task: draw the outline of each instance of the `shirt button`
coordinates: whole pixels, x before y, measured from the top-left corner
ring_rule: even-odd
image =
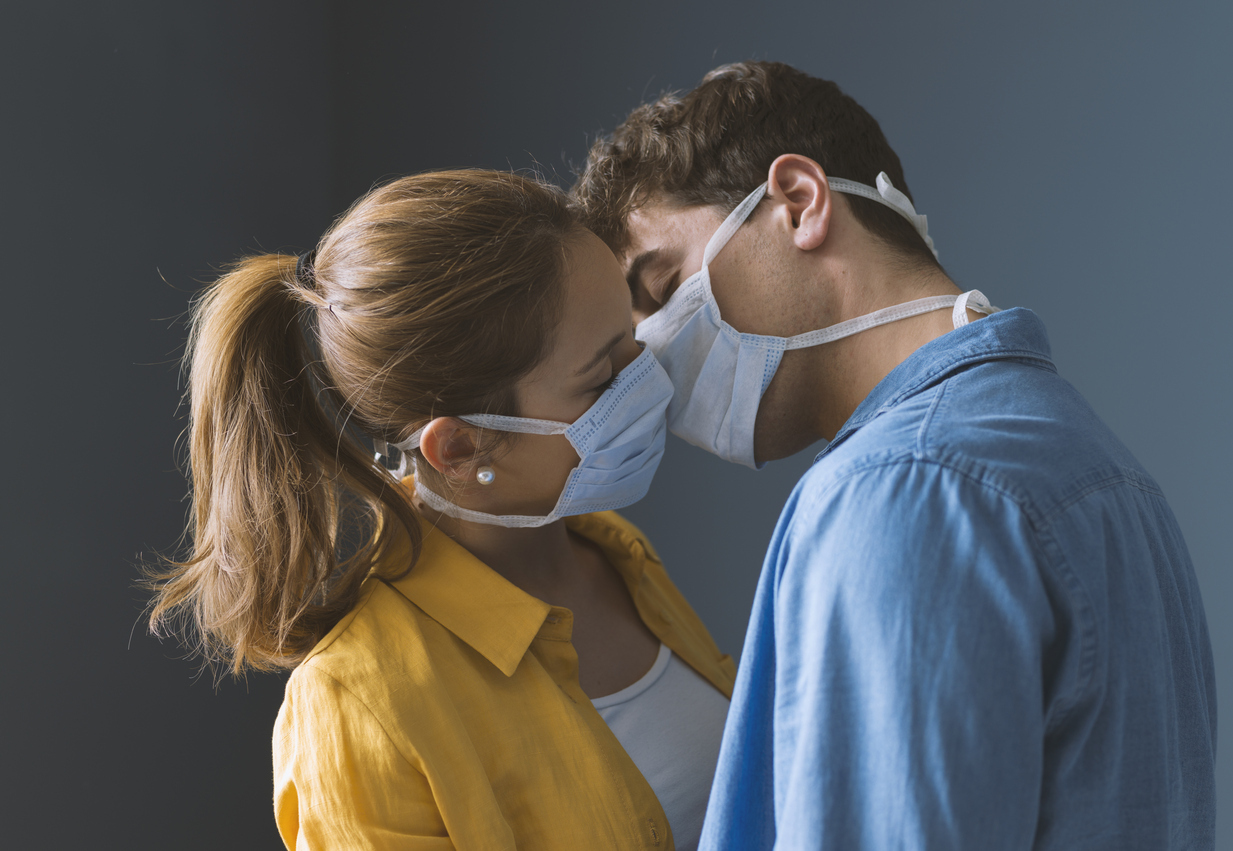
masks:
[[[657,846],[660,845],[661,839],[661,833],[654,819],[648,819],[648,833],[653,844]]]

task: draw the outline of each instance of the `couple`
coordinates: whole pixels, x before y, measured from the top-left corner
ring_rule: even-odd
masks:
[[[1051,365],[1043,324],[1026,309],[996,310],[979,291],[961,293],[941,268],[898,161],[873,118],[834,85],[771,62],[719,67],[691,92],[642,106],[595,148],[570,196],[516,175],[471,171],[419,174],[373,190],[338,221],[308,256],[254,256],[238,262],[197,304],[191,351],[193,552],[160,583],[153,624],[186,614],[205,652],[239,670],[293,668],[273,737],[277,825],[288,848],[571,849],[1212,848],[1215,697],[1211,650],[1194,573],[1177,525],[1157,485]],[[614,512],[646,494],[670,430],[724,459],[756,468],[825,439],[830,443],[787,501],[764,563],[739,674],[670,580],[649,541]]]

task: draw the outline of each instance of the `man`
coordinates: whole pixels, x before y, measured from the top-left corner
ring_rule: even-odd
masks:
[[[831,441],[785,505],[761,575],[702,840],[704,849],[1138,849],[1212,848],[1214,840],[1215,689],[1212,655],[1196,579],[1180,531],[1157,485],[1052,365],[1043,324],[1027,309],[996,311],[978,291],[963,295],[936,261],[924,217],[916,215],[900,164],[873,118],[835,86],[776,63],[744,63],[716,69],[694,91],[639,107],[609,138],[597,141],[573,194],[590,227],[610,245],[628,272],[640,337],[658,355],[677,388],[668,418],[675,433],[729,460],[758,467],[823,439]]]

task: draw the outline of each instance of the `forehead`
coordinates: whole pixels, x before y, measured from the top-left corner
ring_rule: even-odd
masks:
[[[590,231],[582,230],[567,243],[564,276],[564,295],[562,317],[556,333],[556,341],[546,361],[551,367],[577,367],[577,358],[593,354],[596,346],[611,337],[613,333],[632,324],[629,295],[620,266],[610,249]]]
[[[609,308],[613,299],[620,303],[621,289],[620,285],[621,275],[617,259],[605,243],[589,230],[580,229],[569,241],[566,247],[564,270],[566,312],[593,313],[598,304]]]
[[[691,253],[695,250],[700,254],[711,237],[726,218],[714,207],[702,205],[684,206],[673,202],[660,195],[655,195],[630,212],[627,222],[627,242],[619,258],[623,269],[628,273],[632,265],[642,257],[658,252]]]

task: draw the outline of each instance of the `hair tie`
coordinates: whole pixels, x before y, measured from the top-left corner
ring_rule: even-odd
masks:
[[[313,277],[314,273],[315,249],[298,255],[296,264],[295,275],[296,280],[300,283],[310,287],[314,285]]]

